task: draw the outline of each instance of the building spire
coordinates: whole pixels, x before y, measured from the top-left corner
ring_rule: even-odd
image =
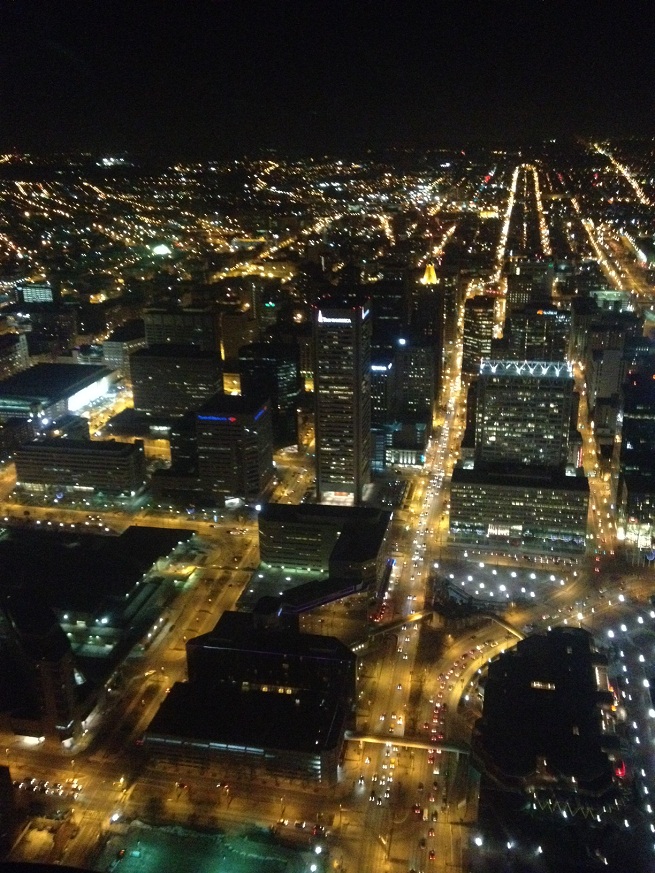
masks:
[[[420,280],[421,284],[426,285],[437,285],[437,279],[436,275],[435,268],[432,262],[428,262],[426,266],[425,272],[423,276]]]

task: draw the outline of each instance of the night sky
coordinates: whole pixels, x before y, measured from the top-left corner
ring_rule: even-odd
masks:
[[[0,148],[37,151],[126,150],[142,155],[195,158],[252,153],[263,148],[317,152],[403,145],[438,145],[471,139],[522,140],[570,134],[609,136],[652,133],[655,105],[655,13],[651,2],[538,2],[470,2],[351,0],[347,2],[216,0],[62,0],[0,0]]]

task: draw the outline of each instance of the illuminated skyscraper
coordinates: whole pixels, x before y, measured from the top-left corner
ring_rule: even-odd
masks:
[[[566,463],[573,402],[574,381],[571,368],[566,362],[521,362],[484,360],[481,366],[477,387],[476,424],[476,464],[503,463],[545,467],[560,467]]]
[[[330,300],[325,300],[315,308],[313,322],[314,330],[316,430],[316,447],[317,493],[320,501],[326,492],[342,492],[353,494],[356,503],[361,502],[364,487],[370,480],[371,379],[370,371],[371,322],[368,304]]]
[[[464,323],[462,369],[464,373],[477,374],[482,360],[491,356],[491,345],[493,336],[495,301],[494,297],[487,295],[480,295],[467,300],[464,307]]]

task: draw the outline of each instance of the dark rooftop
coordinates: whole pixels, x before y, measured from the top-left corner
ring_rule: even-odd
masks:
[[[219,393],[209,398],[199,409],[197,413],[197,417],[202,419],[204,417],[211,418],[217,415],[254,415],[267,404],[262,404],[261,399],[236,395],[223,394]]]
[[[39,363],[0,382],[0,397],[31,397],[45,401],[59,400],[70,396],[104,377],[112,376],[113,371],[105,366],[78,364],[61,364]]]
[[[458,463],[453,470],[452,479],[453,484],[458,482],[474,484],[495,484],[510,487],[524,486],[531,487],[544,487],[572,491],[588,491],[588,483],[585,476],[568,476],[563,469],[532,466],[520,470],[516,465],[508,464],[488,464],[483,467],[468,468]]]
[[[3,595],[27,591],[36,599],[59,611],[69,609],[95,613],[111,598],[124,598],[159,558],[168,555],[180,542],[190,539],[195,532],[191,530],[175,530],[132,526],[119,536],[101,536],[92,534],[51,532],[46,530],[4,529],[0,537],[0,564],[3,569],[0,591]]]
[[[146,358],[182,358],[204,360],[214,360],[220,363],[220,358],[216,352],[208,351],[203,350],[196,346],[181,343],[177,344],[173,343],[161,343],[151,345],[147,348],[141,349],[133,353],[130,357],[130,360]]]
[[[146,736],[161,736],[261,749],[293,750],[314,753],[333,748],[340,742],[347,717],[346,707],[340,703],[337,693],[328,693],[323,689],[305,690],[301,696],[253,691],[244,694],[239,688],[222,686],[206,696],[201,695],[196,687],[189,683],[175,683],[147,729]]]
[[[147,437],[151,435],[151,428],[158,428],[157,438],[166,438],[166,433],[160,428],[172,428],[174,423],[178,422],[180,417],[154,415],[136,410],[132,407],[127,407],[110,419],[105,426],[106,430],[119,435]]]
[[[274,601],[284,612],[297,613],[306,612],[321,605],[339,600],[355,593],[361,589],[361,585],[357,584],[358,580],[330,578],[326,579],[314,579],[286,590],[281,596],[274,598],[269,596],[258,601],[256,610],[262,601]]]
[[[262,508],[259,517],[268,520],[282,522],[332,523],[336,525],[343,525],[349,521],[370,524],[375,523],[380,516],[389,514],[376,508],[356,506],[341,506],[321,504],[293,504],[267,503]]]
[[[547,634],[529,637],[493,661],[489,667],[482,718],[477,723],[479,744],[502,772],[510,776],[526,778],[535,772],[539,759],[545,759],[549,771],[559,776],[576,778],[579,788],[593,789],[611,783],[612,767],[605,750],[606,744],[602,733],[599,704],[607,701],[608,692],[596,678],[595,665],[606,665],[606,658],[594,651],[592,635],[580,628],[557,628]]]
[[[0,351],[5,350],[14,346],[18,343],[20,338],[18,334],[10,333],[6,333],[4,334],[0,334]]]
[[[108,338],[107,342],[126,342],[141,339],[145,339],[145,327],[143,319],[133,319],[118,327],[112,332]]]
[[[115,440],[101,440],[93,441],[86,439],[54,438],[46,438],[33,442],[24,444],[20,447],[19,452],[37,453],[42,448],[57,449],[82,452],[101,455],[105,453],[128,456],[135,451],[135,445],[131,443],[120,442]]]
[[[189,641],[186,648],[201,647],[229,648],[244,651],[298,655],[307,658],[331,659],[353,661],[355,657],[349,648],[335,637],[294,632],[283,630],[277,631],[261,630],[256,627],[256,619],[253,613],[233,611],[227,611],[222,614],[214,629]]]

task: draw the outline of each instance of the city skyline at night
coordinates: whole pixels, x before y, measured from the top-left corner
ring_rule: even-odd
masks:
[[[653,127],[652,11],[647,4],[463,3],[170,0],[45,0],[0,10],[0,752],[0,865],[147,873],[649,873],[655,859],[655,134]]]

